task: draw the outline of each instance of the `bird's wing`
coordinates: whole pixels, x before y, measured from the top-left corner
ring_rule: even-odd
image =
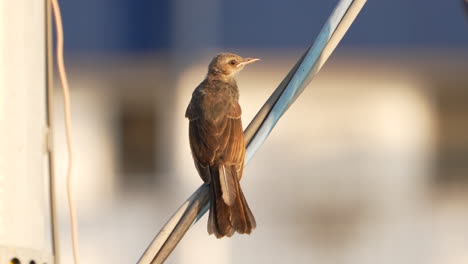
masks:
[[[211,165],[214,163],[219,145],[217,138],[215,135],[215,130],[213,124],[201,118],[190,119],[189,128],[189,140],[193,158],[198,171],[204,182],[210,182],[209,167]]]
[[[240,119],[241,117],[242,111],[240,106],[238,102],[237,102],[233,105],[232,106],[231,110],[227,115],[227,117],[235,119]]]
[[[196,96],[194,91],[194,93],[190,102],[187,108],[185,113],[185,117],[189,119],[191,121],[199,118],[200,116],[199,109],[196,108],[198,108],[200,104],[199,100],[201,100],[200,96]]]
[[[245,147],[241,117],[241,109],[237,101],[227,115],[222,119],[217,122],[211,122],[197,116],[197,111],[190,111],[190,105],[187,111],[190,122],[189,129],[190,144],[194,160],[198,170],[202,178],[205,182],[209,182],[209,177],[207,167],[217,164],[222,165],[235,166],[239,180],[241,176],[245,153]]]
[[[239,104],[236,101],[227,115],[225,119],[227,123],[223,132],[219,135],[220,147],[218,151],[218,155],[222,163],[226,166],[234,166],[236,170],[232,172],[237,174],[237,178],[240,179],[242,175],[243,166],[245,155],[245,146],[244,137],[241,118],[241,109]]]
[[[237,116],[237,112],[240,108],[233,108],[233,109],[225,119],[226,124],[225,128],[219,137],[220,143],[220,147],[218,150],[218,172],[220,184],[222,191],[222,198],[227,205],[233,205],[238,194],[237,186],[239,181],[242,176],[245,153],[245,146],[241,120],[240,116]]]
[[[222,152],[222,160],[225,165],[230,165],[234,166],[237,173],[238,181],[242,176],[243,167],[245,155],[245,146],[244,137],[241,118],[239,117],[233,118],[227,118],[230,123],[229,127],[230,131],[226,131],[223,138],[227,142]],[[233,112],[233,116],[235,116]]]

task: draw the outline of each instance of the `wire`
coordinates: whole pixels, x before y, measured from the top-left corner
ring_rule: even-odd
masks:
[[[56,54],[58,70],[62,87],[64,103],[65,121],[68,156],[67,181],[67,191],[69,211],[71,222],[72,245],[74,261],[75,264],[79,264],[79,256],[77,222],[75,203],[73,199],[72,180],[73,159],[72,130],[71,125],[70,102],[69,87],[64,64],[63,51],[63,44],[64,40],[63,31],[62,19],[59,5],[57,0],[49,0],[51,1],[54,17],[56,33]]]

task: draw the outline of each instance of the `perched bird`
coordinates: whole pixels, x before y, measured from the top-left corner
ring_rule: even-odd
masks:
[[[258,61],[258,58],[243,58],[235,54],[223,53],[214,57],[209,65],[207,76],[194,91],[186,112],[186,116],[189,120],[189,137],[192,154],[196,168],[202,180],[210,186],[210,209],[208,223],[208,233],[220,238],[225,236],[230,237],[236,232],[249,235],[256,226],[256,222],[243,194],[239,182],[242,177],[245,155],[245,145],[241,117],[241,108],[239,104],[239,92],[235,78],[236,74],[243,69],[245,65]]]

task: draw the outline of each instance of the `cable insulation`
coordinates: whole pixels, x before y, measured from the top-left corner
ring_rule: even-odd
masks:
[[[69,211],[71,222],[71,228],[72,244],[74,263],[79,264],[79,255],[77,221],[75,203],[73,197],[72,180],[73,158],[73,152],[72,135],[70,102],[69,87],[64,62],[63,49],[64,41],[62,19],[59,5],[57,0],[50,0],[51,2],[54,16],[56,35],[56,51],[57,65],[61,84],[63,93],[64,104],[65,122],[68,157],[68,164],[66,181]]]

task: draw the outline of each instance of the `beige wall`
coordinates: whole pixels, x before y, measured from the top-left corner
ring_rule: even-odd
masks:
[[[17,257],[22,261],[51,262],[52,258],[51,226],[48,181],[47,143],[46,102],[46,76],[45,5],[44,1],[18,1],[0,1],[0,262],[9,263],[12,258]]]

